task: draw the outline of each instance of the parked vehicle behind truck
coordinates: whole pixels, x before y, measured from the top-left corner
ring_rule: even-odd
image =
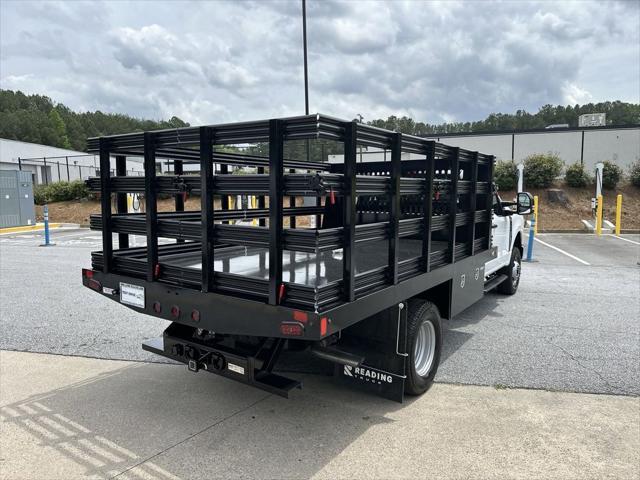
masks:
[[[492,187],[494,157],[415,137],[321,115],[299,117],[128,134],[89,139],[89,151],[100,155],[100,177],[87,181],[90,187],[101,194],[102,213],[91,217],[91,228],[102,231],[103,250],[92,254],[92,268],[83,270],[83,285],[138,312],[172,321],[161,338],[143,344],[144,349],[186,364],[191,371],[204,370],[284,396],[301,382],[273,372],[284,349],[301,350],[334,363],[337,377],[400,402],[405,394],[421,394],[429,388],[437,371],[442,345],[442,320],[454,317],[494,288],[511,295],[517,290],[521,272],[523,215],[531,211],[531,195],[520,193],[516,202],[502,202]],[[341,163],[286,157],[285,144],[298,140],[336,142],[344,152]],[[374,147],[388,152],[388,161],[358,162],[359,147]],[[125,177],[126,156],[144,157],[145,177]],[[267,156],[220,150],[225,146],[267,145]],[[144,194],[145,213],[128,213],[126,194]],[[157,212],[158,195],[173,195],[176,212]],[[201,211],[184,211],[185,195],[200,195]],[[255,196],[258,202],[232,205],[228,197],[241,194]],[[145,235],[146,247],[130,247],[129,235]],[[171,161],[171,174],[157,175],[157,161]],[[199,174],[184,175],[186,163],[199,166]],[[251,168],[256,173],[232,174],[234,168]],[[294,201],[299,197],[313,198],[311,205]],[[402,160],[402,153],[411,153],[412,160]]]

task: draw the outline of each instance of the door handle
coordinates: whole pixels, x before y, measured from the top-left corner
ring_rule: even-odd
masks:
[[[492,224],[492,229],[498,228],[498,225],[496,224]]]

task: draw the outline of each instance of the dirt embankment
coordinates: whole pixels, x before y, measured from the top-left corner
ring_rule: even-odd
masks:
[[[567,205],[551,202],[547,189],[535,189],[527,190],[533,195],[537,195],[539,200],[539,221],[538,226],[539,230],[583,230],[582,219],[593,219],[591,208],[591,199],[596,194],[593,187],[581,189],[573,188],[558,184],[557,188],[563,191],[568,201]],[[616,202],[617,194],[622,194],[623,198],[622,209],[622,230],[640,230],[640,189],[631,185],[625,185],[613,190],[603,190],[604,218],[615,224]],[[515,192],[499,192],[502,199],[508,200],[515,198]]]
[[[562,186],[558,186],[565,194],[568,201],[566,205],[550,202],[546,189],[534,189],[529,192],[539,197],[539,230],[584,230],[581,220],[592,218],[590,203],[594,193],[592,188],[578,189]],[[623,230],[640,230],[640,189],[630,185],[625,185],[613,191],[604,190],[604,215],[605,219],[615,223],[616,194],[621,193],[623,197],[622,226]],[[67,201],[49,204],[49,217],[52,222],[72,223],[84,225],[88,225],[91,214],[100,212],[100,203],[96,201]],[[187,198],[185,210],[200,211],[200,197]],[[173,211],[174,199],[164,199],[158,202],[158,211]],[[515,198],[515,192],[500,192],[501,197],[506,200]],[[37,205],[36,210],[38,220],[42,221],[42,207]],[[218,200],[214,208],[220,209]]]

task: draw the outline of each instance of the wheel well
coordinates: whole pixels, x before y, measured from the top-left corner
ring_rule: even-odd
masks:
[[[438,308],[441,318],[451,319],[451,307],[450,303],[451,297],[451,280],[448,280],[425,291],[415,296],[414,298],[418,298],[432,302]]]
[[[522,258],[524,254],[522,242],[522,237],[520,231],[516,236],[515,240],[514,241],[514,248],[518,248],[520,251],[521,256]]]

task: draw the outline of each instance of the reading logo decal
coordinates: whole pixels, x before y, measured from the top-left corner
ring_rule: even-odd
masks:
[[[377,384],[387,383],[390,384],[393,382],[393,378],[391,375],[383,373],[364,367],[353,367],[345,364],[343,371],[344,375],[347,376],[359,379],[359,380]]]
[[[460,278],[460,287],[463,288],[464,288],[466,279],[466,275],[464,274],[462,274]]]

